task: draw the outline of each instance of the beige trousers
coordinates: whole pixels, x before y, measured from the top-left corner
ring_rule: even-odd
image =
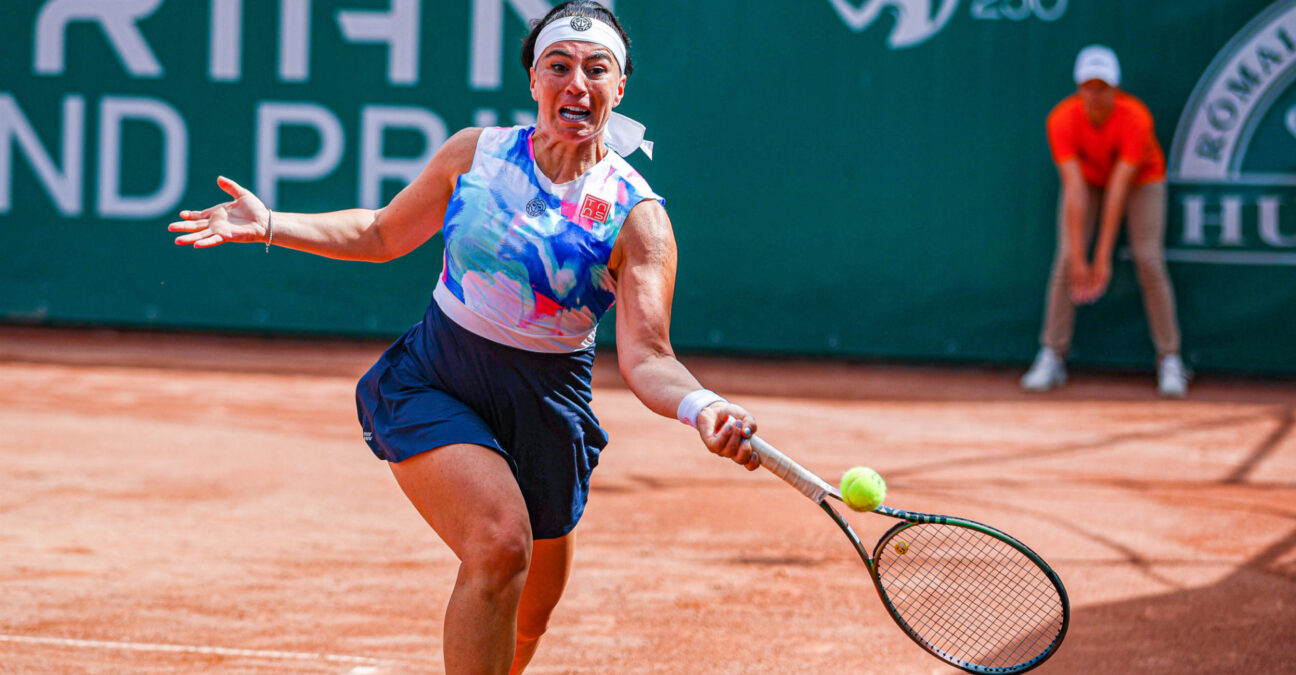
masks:
[[[1126,234],[1136,270],[1152,339],[1159,358],[1180,352],[1180,335],[1176,317],[1174,293],[1166,269],[1164,255],[1164,240],[1166,216],[1166,186],[1164,181],[1131,188],[1126,207]],[[1048,288],[1045,322],[1041,334],[1041,344],[1063,357],[1069,353],[1074,329],[1075,307],[1069,291],[1068,255],[1063,202],[1060,194],[1057,215],[1058,243]],[[1085,216],[1083,241],[1088,242],[1092,239],[1096,219],[1102,208],[1103,189],[1090,186],[1087,212]]]

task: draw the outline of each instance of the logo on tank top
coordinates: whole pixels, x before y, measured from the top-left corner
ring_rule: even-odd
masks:
[[[539,217],[545,210],[545,206],[544,201],[537,197],[532,199],[525,204],[525,213],[530,217]]]
[[[582,204],[580,212],[580,216],[601,223],[606,223],[611,209],[610,203],[592,195],[587,195]]]
[[[1296,173],[1291,158],[1296,155],[1296,34],[1296,0],[1283,0],[1260,12],[1219,51],[1199,81],[1179,122],[1169,156],[1170,207],[1166,259],[1177,262],[1231,265],[1296,266]]]
[[[573,17],[570,23],[571,28],[577,31],[584,31],[588,30],[592,27],[592,23],[590,19],[585,17]]]

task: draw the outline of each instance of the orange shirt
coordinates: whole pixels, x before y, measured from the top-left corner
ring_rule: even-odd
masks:
[[[1078,159],[1086,182],[1096,187],[1105,187],[1118,160],[1123,160],[1138,167],[1134,180],[1135,186],[1164,180],[1166,173],[1164,154],[1155,136],[1152,115],[1146,106],[1134,96],[1118,91],[1112,113],[1101,126],[1095,127],[1088,118],[1078,95],[1071,95],[1058,104],[1049,115],[1047,122],[1047,132],[1054,163],[1060,164],[1073,158]]]

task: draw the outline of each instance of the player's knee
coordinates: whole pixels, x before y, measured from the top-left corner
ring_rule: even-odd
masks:
[[[474,538],[472,545],[462,558],[462,573],[484,592],[492,594],[501,593],[515,594],[520,593],[526,577],[530,561],[530,539],[527,530],[516,528],[492,528],[491,532],[484,532]]]
[[[1131,257],[1136,267],[1137,271],[1144,274],[1157,272],[1164,264],[1163,257],[1159,246],[1155,244],[1149,245],[1139,245],[1131,246],[1130,251]]]

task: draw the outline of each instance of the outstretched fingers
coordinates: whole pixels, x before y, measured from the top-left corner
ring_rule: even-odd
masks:
[[[223,209],[227,210],[234,205],[234,201],[228,201],[207,208],[200,211],[186,210],[180,211],[178,215],[185,220],[198,220],[211,218],[217,211]]]
[[[218,176],[217,181],[218,187],[234,199],[200,210],[183,210],[178,213],[180,220],[168,224],[168,232],[185,233],[175,239],[175,245],[191,245],[197,248],[207,248],[226,242],[255,240],[256,234],[255,230],[256,212],[261,204],[250,191],[225,176]]]
[[[212,236],[216,236],[210,229],[205,226],[199,229],[189,231],[192,233],[177,237],[174,244],[183,246],[188,245],[195,245],[196,248],[205,246],[199,243]],[[209,246],[213,244],[205,244]]]
[[[228,237],[209,228],[203,228],[203,229],[175,238],[176,245],[191,245],[195,248],[205,248],[215,246],[230,240]]]
[[[209,216],[196,217],[199,212],[183,211],[179,214],[183,220],[173,222],[168,225],[168,231],[173,232],[189,233],[175,238],[174,243],[180,246],[194,245],[199,248],[215,244],[198,244],[214,233],[211,227],[212,221]]]
[[[198,234],[205,234],[209,235],[194,242],[194,248],[205,248],[218,245],[226,241],[225,237],[216,233],[207,232]]]
[[[207,228],[209,224],[207,218],[201,219],[184,219],[179,221],[175,221],[168,224],[168,231],[175,232],[196,232]],[[183,214],[183,211],[181,217],[185,218]]]
[[[253,194],[231,179],[220,175],[217,179],[218,186],[224,191],[236,200],[245,196]]]
[[[210,229],[213,219],[226,211],[234,202],[225,202],[199,211],[189,210],[183,210],[178,213],[181,220],[168,223],[168,232],[201,233]],[[175,244],[180,245],[187,245],[193,243],[199,239],[191,236],[176,237]]]

